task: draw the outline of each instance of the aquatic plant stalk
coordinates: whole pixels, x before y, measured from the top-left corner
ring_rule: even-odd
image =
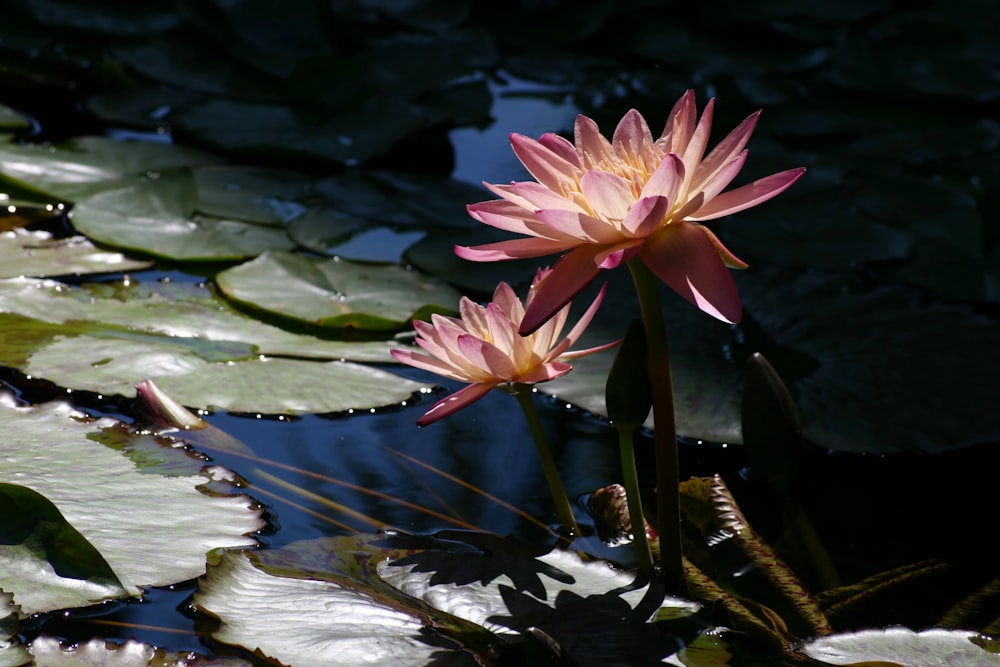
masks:
[[[531,385],[523,384],[515,384],[511,387],[523,411],[541,460],[544,473],[549,486],[555,507],[564,531],[570,536],[578,536],[580,532],[575,520],[568,497],[546,437],[536,408],[534,404]]]
[[[671,371],[666,333],[657,281],[650,269],[637,257],[627,261],[638,297],[646,337],[647,351],[647,371],[652,397],[654,421],[654,441],[656,466],[657,508],[661,576],[670,592],[676,594],[683,591],[684,583],[680,535],[679,471]]]
[[[633,445],[634,428],[617,428],[619,447],[623,477],[623,485],[626,491],[626,499],[631,525],[634,546],[640,572],[650,577],[653,573],[653,559],[646,531]]]

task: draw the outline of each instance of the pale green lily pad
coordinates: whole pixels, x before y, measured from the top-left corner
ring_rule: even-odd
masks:
[[[102,137],[80,137],[54,146],[31,144],[0,143],[0,189],[12,195],[43,202],[72,202],[104,189],[121,185],[122,181],[143,174],[151,174],[176,167],[219,163],[222,159],[203,151],[157,142],[120,141]]]
[[[216,274],[216,282],[223,294],[237,302],[287,318],[326,328],[355,328],[365,330],[399,330],[414,319],[428,319],[431,313],[455,311],[460,297],[459,293],[438,280],[395,265],[370,265],[334,258],[319,260],[289,253],[270,252],[251,261]]]
[[[109,597],[140,594],[143,587],[167,585],[199,576],[204,570],[206,552],[214,548],[255,546],[256,542],[250,535],[264,526],[260,511],[247,496],[207,495],[198,489],[214,479],[231,477],[231,473],[216,466],[212,474],[196,472],[200,464],[193,461],[191,474],[167,476],[143,473],[126,455],[102,445],[105,431],[114,442],[121,439],[120,425],[113,419],[89,420],[66,403],[52,403],[31,407],[17,407],[8,396],[0,405],[0,423],[6,436],[0,444],[5,463],[0,473],[0,481],[27,487],[55,505],[66,521],[99,551],[119,581],[107,593],[91,590],[84,580],[59,576],[51,567],[35,569],[33,578],[25,566],[26,554],[6,554],[13,561],[0,572],[0,588],[13,594],[24,615],[50,610],[89,605]]]
[[[243,358],[258,354],[316,359],[385,363],[393,361],[388,350],[399,345],[391,341],[344,341],[320,339],[310,335],[296,334],[243,315],[206,289],[186,283],[166,284],[146,284],[129,280],[121,283],[71,287],[53,280],[23,279],[0,280],[0,314],[0,318],[16,315],[62,326],[59,331],[66,335],[94,333],[110,335],[127,331],[131,338],[152,340],[186,349],[201,350],[206,357],[226,359]],[[35,333],[21,333],[17,339],[8,338],[7,347],[21,345],[24,356],[38,344],[37,336],[46,334],[40,329]],[[210,355],[209,349],[230,350]],[[8,321],[6,331],[12,331],[13,325]]]
[[[428,386],[373,367],[338,361],[321,362],[260,356],[237,360],[210,361],[196,351],[148,341],[96,336],[57,337],[33,353],[21,370],[32,377],[44,378],[58,385],[103,394],[133,396],[135,384],[146,378],[152,379],[167,393],[184,405],[202,409],[265,414],[333,413],[397,405]]]
[[[190,652],[174,653],[131,639],[119,644],[95,638],[88,641],[66,646],[54,637],[43,635],[34,639],[30,644],[30,653],[36,664],[48,667],[74,667],[91,666],[118,667],[252,667],[255,663],[243,658],[228,656],[216,658],[209,658]]]
[[[71,288],[52,281],[17,279],[0,281],[1,363],[64,387],[107,395],[134,396],[134,385],[150,377],[182,404],[198,408],[272,414],[327,413],[396,405],[428,387],[378,368],[342,361],[347,355],[378,362],[390,362],[389,343],[328,341],[292,334],[237,314],[205,294],[193,297],[190,286],[161,286],[162,291],[147,291],[126,286],[94,285],[91,290]],[[320,359],[324,361],[278,357],[271,354]]]
[[[22,608],[43,611],[66,607],[75,607],[126,596],[130,593],[97,549],[67,521],[58,508],[43,495],[28,487],[0,481],[0,506],[3,518],[0,531],[4,538],[0,548],[0,558],[5,562],[0,584],[13,592]],[[8,479],[25,475],[23,462],[19,467],[15,459],[14,473],[8,473]]]
[[[442,535],[446,540],[365,535],[295,542],[279,549],[250,554],[225,554],[218,566],[211,565],[194,598],[195,605],[223,621],[214,638],[258,651],[286,664],[313,664],[346,665],[358,664],[360,656],[383,663],[425,665],[433,655],[436,664],[449,664],[457,657],[443,647],[460,646],[473,655],[505,641],[517,643],[529,628],[554,638],[575,664],[592,665],[617,660],[662,658],[673,653],[677,645],[646,622],[651,618],[686,617],[699,608],[696,603],[655,595],[645,600],[646,588],[635,584],[634,576],[572,552],[532,546],[512,540],[474,534]],[[437,653],[427,642],[437,636]]]
[[[805,643],[802,649],[808,656],[824,664],[851,665],[874,663],[883,664],[897,664],[909,667],[947,667],[957,665],[964,667],[991,667],[1000,665],[1000,654],[986,650],[982,647],[991,640],[971,631],[936,628],[917,632],[901,626],[825,636]]]
[[[56,240],[46,232],[38,231],[30,232],[20,228],[7,232],[0,232],[0,278],[10,278],[20,276],[60,276],[133,271],[146,269],[152,266],[152,262],[131,259],[118,252],[99,249],[81,235]]]
[[[269,249],[290,249],[295,245],[280,228],[198,213],[199,189],[192,174],[186,170],[179,170],[151,178],[143,178],[116,189],[105,190],[79,201],[71,214],[74,227],[94,241],[160,257],[184,261],[212,261],[237,260],[254,256]]]

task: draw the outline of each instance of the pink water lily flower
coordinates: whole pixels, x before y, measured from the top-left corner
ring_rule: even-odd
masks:
[[[502,384],[531,384],[552,380],[569,372],[572,367],[565,361],[612,347],[617,341],[602,346],[576,351],[569,350],[590,323],[603,299],[606,287],[601,290],[591,305],[564,339],[557,340],[568,318],[570,305],[566,304],[534,332],[523,336],[518,333],[526,309],[508,284],[501,282],[495,290],[492,301],[484,307],[465,297],[460,300],[460,319],[434,314],[430,323],[415,320],[416,342],[428,355],[408,350],[392,349],[391,355],[400,362],[470,384],[438,402],[417,421],[418,425],[426,425],[453,413],[481,398],[493,388]],[[537,295],[535,287],[549,272],[540,270],[526,300],[529,309]]]
[[[804,167],[784,171],[725,192],[748,158],[745,148],[760,113],[749,116],[705,156],[713,117],[714,99],[708,102],[699,120],[693,91],[687,91],[673,107],[661,136],[655,139],[643,117],[634,109],[625,114],[609,143],[593,120],[581,115],[576,119],[573,143],[551,132],[536,140],[517,134],[510,135],[513,150],[536,181],[513,182],[509,185],[484,184],[501,199],[469,205],[470,216],[486,224],[527,237],[472,247],[456,246],[455,253],[471,261],[494,261],[564,253],[540,287],[521,324],[521,333],[533,331],[567,303],[603,269],[614,268],[637,256],[659,279],[702,310],[726,322],[738,322],[742,315],[740,298],[728,268],[746,268],[746,264],[735,256],[701,223],[753,207],[783,192],[805,172]]]

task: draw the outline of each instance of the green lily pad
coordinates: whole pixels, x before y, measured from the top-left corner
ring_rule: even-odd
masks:
[[[120,141],[102,137],[84,136],[51,146],[34,144],[0,144],[0,189],[11,195],[43,203],[72,202],[104,189],[120,186],[122,181],[144,174],[152,174],[175,167],[219,163],[221,159],[202,151],[159,142]]]
[[[82,287],[71,287],[52,280],[24,279],[0,280],[0,316],[29,318],[59,326],[49,328],[70,335],[90,334],[144,339],[200,351],[205,358],[220,360],[246,358],[257,354],[326,360],[343,360],[380,363],[391,362],[390,349],[400,345],[391,341],[347,341],[322,339],[281,329],[242,314],[205,288],[186,283],[150,284],[135,282],[90,284]],[[34,334],[20,333],[20,343],[13,336],[7,340],[8,349],[18,345],[26,355],[39,343]],[[7,331],[17,330],[11,319],[5,326]],[[41,334],[44,327],[32,325]]]
[[[65,403],[52,403],[31,407],[17,407],[9,397],[0,406],[0,422],[7,436],[0,445],[5,464],[0,474],[0,483],[23,486],[48,500],[71,527],[99,552],[117,580],[108,588],[95,588],[103,579],[94,575],[95,559],[76,555],[67,562],[66,539],[59,538],[59,553],[46,549],[44,566],[31,565],[38,556],[4,546],[7,565],[0,573],[0,588],[13,594],[24,615],[50,610],[89,605],[107,598],[141,594],[142,587],[167,585],[196,577],[204,571],[206,551],[219,547],[253,546],[256,542],[250,535],[264,527],[260,512],[246,496],[206,494],[198,489],[212,480],[212,475],[198,472],[202,463],[191,459],[188,474],[165,476],[142,473],[131,459],[101,444],[106,431],[114,441],[120,440],[122,425],[111,419],[89,420]],[[4,533],[17,532],[21,515],[6,513],[0,519]],[[169,519],[165,519],[164,508],[169,508]],[[139,440],[153,436],[136,435]]]
[[[975,632],[940,628],[934,628],[918,632],[902,627],[891,627],[830,635],[806,642],[802,648],[805,654],[823,664],[852,665],[873,663],[884,664],[917,665],[924,667],[944,667],[954,665],[966,667],[993,667],[1000,664],[1000,654],[983,648],[988,640]]]
[[[456,308],[460,296],[455,290],[436,280],[398,266],[361,264],[335,258],[319,260],[289,253],[272,252],[217,274],[216,282],[221,292],[229,298],[245,305],[287,318],[326,328],[354,328],[366,330],[397,330],[405,327],[412,319],[428,319],[433,312],[449,312]]]
[[[45,277],[135,271],[149,268],[153,262],[130,259],[118,252],[99,249],[81,235],[54,240],[49,233],[38,231],[33,232],[18,229],[0,233],[0,278],[23,276]]]
[[[377,368],[341,361],[345,357],[389,363],[389,343],[329,341],[292,334],[238,314],[207,295],[193,296],[191,286],[155,291],[97,284],[90,290],[67,287],[53,281],[0,280],[0,322],[4,345],[0,346],[0,363],[64,387],[109,395],[134,396],[134,385],[150,377],[183,404],[196,408],[272,414],[326,413],[381,407],[400,403],[428,386]],[[280,358],[271,353],[300,358]]]
[[[305,173],[274,169],[267,169],[243,166],[214,166],[195,169],[194,173],[198,194],[197,209],[199,213],[216,217],[235,219],[258,224],[279,227],[303,214],[308,209],[299,202],[311,193],[312,177]]]
[[[72,212],[72,221],[75,228],[95,241],[160,257],[185,261],[212,261],[237,260],[254,256],[269,249],[287,249],[295,246],[282,229],[202,214],[197,211],[199,192],[192,174],[184,169],[152,178],[144,178],[120,188],[106,190],[80,200]]]
[[[427,386],[374,367],[338,361],[322,362],[259,356],[240,360],[212,361],[195,352],[171,344],[95,336],[57,337],[33,353],[21,370],[31,376],[46,379],[58,385],[102,394],[131,396],[135,394],[134,386],[145,378],[152,379],[181,404],[201,409],[264,414],[335,413],[397,405]]]

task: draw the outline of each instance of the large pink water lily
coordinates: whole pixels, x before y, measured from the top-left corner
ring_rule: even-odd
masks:
[[[523,336],[518,333],[526,309],[508,284],[501,282],[496,289],[492,301],[484,307],[463,296],[460,302],[460,319],[434,314],[431,323],[415,320],[416,342],[427,354],[406,350],[394,349],[390,352],[398,361],[456,380],[471,384],[438,402],[417,421],[418,425],[426,425],[444,417],[478,400],[496,386],[503,384],[533,384],[554,379],[568,373],[572,367],[565,361],[615,346],[617,342],[583,350],[569,350],[590,323],[603,299],[605,288],[601,289],[594,301],[565,338],[557,340],[568,318],[570,304],[566,304],[534,332]],[[525,302],[529,309],[538,293],[533,285]],[[535,286],[544,279],[549,270],[538,271]]]
[[[727,268],[746,268],[746,264],[730,252],[715,235],[700,223],[753,207],[783,192],[805,172],[804,167],[783,171],[723,193],[747,161],[745,146],[757,122],[759,111],[748,117],[705,156],[713,117],[714,99],[708,102],[699,120],[693,91],[686,92],[673,107],[661,137],[654,139],[644,118],[633,108],[619,123],[609,143],[593,120],[581,115],[576,119],[573,143],[551,132],[536,140],[515,133],[510,138],[515,153],[536,181],[514,182],[509,185],[484,184],[501,199],[469,205],[471,217],[497,228],[528,236],[475,247],[455,246],[456,254],[472,261],[493,261],[565,253],[541,285],[521,324],[521,333],[533,331],[567,303],[603,269],[614,268],[637,256],[663,282],[705,312],[727,322],[738,322],[742,314],[739,294]]]

